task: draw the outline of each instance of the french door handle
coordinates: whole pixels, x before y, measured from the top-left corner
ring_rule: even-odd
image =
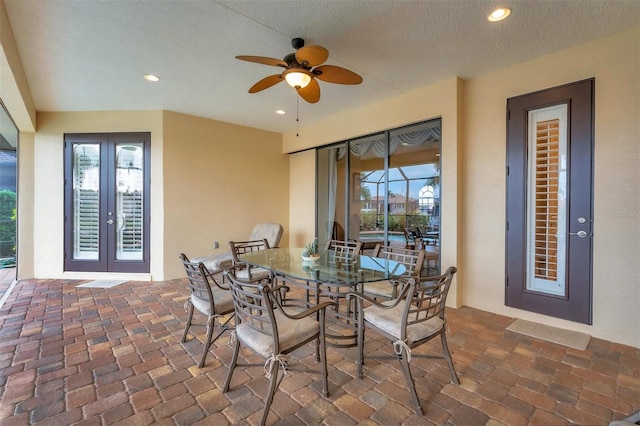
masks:
[[[582,230],[581,231],[575,232],[574,233],[570,232],[569,235],[572,236],[577,236],[581,238],[585,238],[587,236],[587,232]]]

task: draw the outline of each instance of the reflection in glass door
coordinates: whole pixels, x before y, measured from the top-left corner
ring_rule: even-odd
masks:
[[[149,266],[149,157],[150,134],[146,133],[130,133],[126,134],[84,134],[66,135],[65,140],[65,207],[65,270],[74,271],[118,272],[149,272]]]

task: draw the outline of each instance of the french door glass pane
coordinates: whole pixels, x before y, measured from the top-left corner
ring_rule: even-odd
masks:
[[[116,143],[116,212],[115,216],[116,232],[116,260],[143,260],[143,220],[144,216],[143,205],[144,178],[143,161],[143,142],[137,143]]]
[[[529,184],[528,233],[527,290],[565,297],[566,230],[567,156],[566,129],[567,105],[560,105],[529,112],[529,163],[528,168]]]
[[[73,245],[73,259],[94,260],[99,259],[99,221],[100,199],[100,144],[76,144],[73,148],[73,210],[74,214]]]

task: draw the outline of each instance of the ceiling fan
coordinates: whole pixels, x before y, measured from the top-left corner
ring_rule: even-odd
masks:
[[[285,68],[282,73],[268,76],[260,80],[249,89],[249,93],[256,93],[272,86],[284,80],[297,91],[300,96],[309,103],[317,103],[320,98],[320,89],[317,79],[330,83],[353,85],[362,83],[362,77],[354,72],[338,66],[328,65],[322,65],[328,58],[329,54],[326,48],[316,45],[304,46],[304,40],[300,38],[293,38],[292,45],[297,51],[285,56],[282,60],[274,58],[258,56],[236,56],[236,59]]]

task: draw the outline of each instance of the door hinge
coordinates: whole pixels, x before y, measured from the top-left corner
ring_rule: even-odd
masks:
[[[509,231],[509,221],[507,221],[506,224],[506,231]]]
[[[510,110],[507,110],[506,117],[507,122],[509,119],[510,121]]]
[[[506,168],[506,175],[509,176],[510,174],[510,168],[508,165]]]
[[[507,276],[505,280],[506,281],[506,285],[508,288],[509,284],[509,277]]]

